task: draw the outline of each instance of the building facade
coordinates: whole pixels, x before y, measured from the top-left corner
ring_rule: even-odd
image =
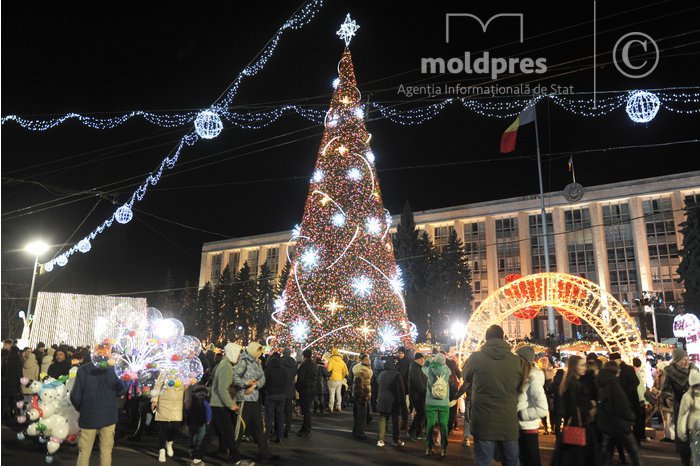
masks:
[[[578,275],[597,283],[616,297],[639,322],[643,311],[636,302],[645,291],[657,292],[664,306],[682,307],[682,286],[678,281],[677,269],[682,241],[678,226],[685,220],[684,207],[688,200],[700,200],[700,171],[691,172],[624,182],[588,187],[582,200],[575,203],[568,202],[561,192],[545,193],[547,236],[550,270]],[[437,248],[443,247],[453,229],[464,243],[472,273],[474,309],[492,292],[505,284],[505,276],[514,273],[525,275],[545,271],[544,241],[539,196],[534,195],[417,212],[413,214],[418,228],[427,232]],[[246,261],[255,275],[264,262],[279,276],[287,259],[293,257],[294,243],[290,241],[291,231],[287,231],[205,243],[202,249],[199,284],[200,288],[207,282],[216,282],[224,269],[239,270]],[[548,333],[546,317],[543,313],[532,321],[512,317],[503,325],[507,335],[521,338],[532,334],[542,336]],[[586,336],[590,330],[585,324],[576,329],[557,315],[559,331],[570,337],[579,333]],[[393,233],[400,219],[398,215],[394,217]]]

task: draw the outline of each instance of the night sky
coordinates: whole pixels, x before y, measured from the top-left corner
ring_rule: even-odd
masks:
[[[136,109],[171,112],[209,107],[298,6],[301,2],[164,2],[23,1],[2,3],[2,114],[46,118],[71,112],[109,116]],[[329,1],[310,24],[300,30],[287,30],[266,69],[243,82],[233,107],[267,109],[289,102],[327,109],[343,44],[334,34],[348,11],[361,27],[351,45],[359,87],[365,97],[404,109],[425,105],[431,98],[397,95],[399,85],[451,82],[466,85],[489,81],[480,75],[421,75],[420,57],[452,57],[489,50],[493,57],[546,57],[549,70],[545,75],[505,76],[498,83],[507,86],[521,83],[573,85],[575,93],[592,91],[593,2],[567,3],[529,2],[533,7],[502,2],[426,2],[412,4],[384,1]],[[185,149],[177,166],[136,205],[135,219],[127,225],[115,225],[93,241],[91,253],[73,255],[67,267],[38,278],[36,290],[84,293],[130,293],[162,289],[169,269],[177,286],[197,282],[202,242],[290,229],[300,220],[323,127],[291,114],[258,131],[228,126],[218,138]],[[113,130],[97,131],[73,121],[44,132],[30,132],[11,122],[2,126],[2,284],[30,284],[32,257],[20,250],[29,239],[41,237],[55,246],[43,259],[49,260],[76,231],[69,246],[111,215],[149,171],[155,168],[189,128],[159,128],[137,118]],[[506,159],[499,152],[500,135],[513,119],[487,118],[455,105],[432,120],[417,126],[400,126],[371,113],[368,124],[386,208],[397,214],[408,199],[415,211],[537,193],[536,164],[532,158]],[[681,2],[598,2],[598,74],[598,91],[697,86],[700,69],[700,7]],[[571,180],[567,169],[568,151],[661,143],[697,139],[700,115],[677,115],[662,109],[650,124],[633,124],[622,108],[600,119],[574,115],[545,100],[538,108],[546,190],[560,190]],[[697,143],[588,153],[575,155],[576,180],[586,186],[700,169]],[[622,34],[641,30],[657,40],[662,54],[656,71],[641,80],[623,77],[610,62],[610,50]],[[485,20],[497,13],[524,12],[524,44],[520,44],[515,20],[494,21],[484,35],[476,23],[457,22],[451,44],[445,44],[445,13],[475,13]],[[531,126],[521,129],[514,157],[534,155],[534,132]],[[92,188],[104,195],[84,194]]]

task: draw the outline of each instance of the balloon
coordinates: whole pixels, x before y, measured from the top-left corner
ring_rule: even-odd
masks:
[[[43,444],[47,442],[46,438],[42,436],[41,436],[38,438],[39,442]]]
[[[18,433],[17,434],[17,439],[20,441],[22,441],[26,439],[24,432],[20,432]]]
[[[59,443],[55,441],[49,441],[47,444],[47,450],[49,454],[52,454],[56,452],[60,447],[60,443]]]
[[[18,415],[17,417],[17,421],[19,424],[23,424],[27,421],[27,417],[23,415]]]
[[[16,402],[16,406],[18,409],[22,409],[23,408],[25,403],[23,402],[25,401],[18,401]]]
[[[45,460],[45,461],[47,464],[51,464],[52,463],[54,459],[52,455],[46,455]]]
[[[29,379],[26,377],[21,377],[20,380],[20,384],[24,386],[25,386],[29,383]]]

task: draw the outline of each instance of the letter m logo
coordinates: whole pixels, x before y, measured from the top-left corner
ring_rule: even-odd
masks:
[[[467,17],[472,18],[478,22],[481,27],[483,32],[485,33],[488,26],[491,22],[500,17],[514,17],[519,18],[519,39],[520,43],[523,43],[524,37],[523,13],[500,13],[493,16],[484,23],[478,16],[468,13],[446,13],[446,43],[450,43],[450,17]]]

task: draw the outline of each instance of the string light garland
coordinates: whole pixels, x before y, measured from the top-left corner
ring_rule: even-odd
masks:
[[[358,352],[381,346],[388,349],[411,344],[415,326],[408,322],[393,250],[387,248],[383,235],[387,216],[379,190],[376,170],[366,157],[371,151],[369,144],[370,136],[365,127],[366,112],[361,105],[361,95],[357,89],[351,54],[346,47],[339,64],[339,77],[325,119],[325,131],[319,145],[314,173],[323,172],[323,178],[312,177],[302,220],[292,236],[299,254],[292,257],[292,271],[284,288],[285,305],[283,310],[274,314],[276,342],[281,345],[299,344],[303,334],[305,347],[339,348]],[[311,250],[317,250],[319,266],[312,269],[306,267],[306,253]],[[351,39],[356,29],[351,24],[352,20],[346,18],[347,40]],[[311,322],[316,320],[307,333],[301,322]],[[362,166],[358,166],[358,157],[362,160]]]

